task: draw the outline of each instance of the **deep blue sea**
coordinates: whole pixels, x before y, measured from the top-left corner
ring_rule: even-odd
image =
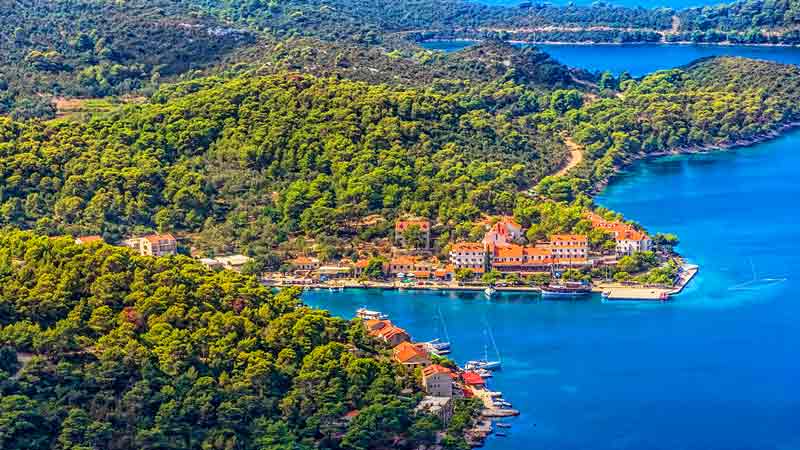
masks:
[[[383,311],[418,340],[450,337],[457,362],[482,357],[487,343],[491,358],[495,354],[486,330],[491,328],[503,365],[489,386],[502,392],[523,414],[514,420],[508,437],[490,437],[486,449],[563,449],[698,450],[721,449],[786,450],[800,448],[800,199],[800,133],[793,133],[772,142],[727,152],[663,158],[639,163],[611,184],[596,201],[641,222],[651,231],[673,232],[681,236],[680,252],[703,268],[687,290],[669,303],[603,303],[600,298],[579,302],[542,301],[535,295],[504,295],[488,301],[482,294],[405,293],[351,290],[340,293],[309,291],[304,297],[307,303],[349,318],[361,305]]]
[[[672,68],[687,64],[697,59],[712,56],[737,56],[774,61],[789,64],[800,64],[800,48],[790,47],[767,47],[732,45],[728,46],[702,45],[638,44],[617,45],[613,44],[590,45],[566,44],[562,45],[536,45],[564,64],[593,71],[610,71],[617,74],[627,71],[633,76],[638,77],[659,70]],[[426,48],[450,52],[465,48],[474,43],[467,41],[424,42]]]
[[[666,304],[582,302],[549,302],[532,295],[504,295],[488,301],[482,294],[372,292],[353,290],[342,293],[308,292],[305,301],[349,318],[360,305],[386,312],[417,339],[449,338],[454,346],[453,358],[460,362],[481,357],[488,340],[486,330],[491,329],[505,368],[490,383],[524,413],[515,420],[508,437],[491,437],[486,446],[490,449],[651,449],[655,450],[758,449],[800,449],[800,270],[800,131],[771,142],[728,152],[663,158],[640,162],[615,180],[596,201],[644,224],[649,230],[677,233],[681,239],[679,251],[702,268],[700,274],[683,294]],[[600,45],[557,45],[544,48],[565,64],[595,70],[628,71],[635,76],[682,65],[703,56],[736,55],[799,64],[800,49],[738,46]],[[451,51],[464,47],[465,43],[430,43],[430,47]]]

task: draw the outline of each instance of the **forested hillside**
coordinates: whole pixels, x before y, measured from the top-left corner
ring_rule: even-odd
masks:
[[[216,75],[247,74],[265,75],[289,71],[300,71],[323,77],[333,76],[372,83],[383,83],[407,87],[431,88],[441,92],[455,92],[488,88],[492,83],[512,81],[536,92],[579,86],[574,78],[592,78],[591,74],[567,67],[536,47],[519,47],[497,40],[487,40],[456,53],[446,53],[422,49],[403,41],[393,43],[394,50],[388,52],[385,48],[347,43],[333,43],[314,38],[263,39],[257,44],[239,49],[221,60],[220,64],[208,68],[204,73]]]
[[[538,192],[559,200],[568,200],[604,181],[628,161],[640,155],[683,148],[724,144],[761,135],[797,118],[800,73],[796,67],[724,57],[649,76],[640,81],[604,79],[602,97],[574,89],[536,90],[515,82],[516,70],[492,82],[459,85],[451,90],[408,88],[283,72],[275,75],[200,79],[163,88],[148,105],[130,106],[109,116],[86,123],[22,123],[5,120],[0,127],[0,175],[5,180],[0,211],[1,223],[39,229],[42,233],[101,234],[114,240],[132,232],[156,229],[200,234],[260,253],[297,234],[332,239],[356,234],[353,224],[374,213],[389,218],[409,212],[453,225],[478,218],[483,213],[509,213],[515,208],[519,192],[545,179]],[[544,178],[559,168],[566,157],[565,134],[584,148],[584,161],[565,179]],[[466,56],[487,55],[487,49],[471,49]]]
[[[540,109],[539,98],[510,82],[499,85],[504,91],[489,90],[472,94],[449,94],[286,73],[274,76],[237,78],[229,81],[211,78],[170,86],[155,96],[153,104],[130,107],[106,118],[85,124],[63,123],[56,124],[1,122],[0,175],[5,181],[0,209],[0,222],[33,227],[48,233],[104,233],[116,239],[138,226],[190,232],[218,222],[230,222],[235,237],[253,232],[278,240],[280,235],[266,231],[278,225],[282,230],[334,235],[345,228],[343,223],[377,211],[392,216],[406,210],[447,221],[474,217],[481,211],[509,210],[514,204],[511,194],[558,168],[566,153],[564,146],[512,117]]]
[[[433,431],[441,427],[436,418],[414,415],[416,383],[402,369],[379,357],[380,351],[364,334],[363,326],[300,305],[295,291],[274,294],[251,278],[229,271],[215,272],[184,256],[159,259],[135,256],[131,250],[102,245],[78,246],[69,238],[50,239],[29,233],[0,231],[0,448],[7,450],[88,449],[240,449],[244,450],[332,448],[360,449],[370,447],[413,448],[433,441]],[[361,413],[348,425],[345,414],[356,409]]]
[[[0,114],[10,113],[17,118],[52,115],[51,96],[92,97],[125,94],[135,91],[162,77],[168,77],[208,65],[235,48],[254,42],[255,38],[250,32],[227,26],[215,20],[186,14],[175,14],[169,3],[136,1],[114,2],[87,0],[72,1],[18,0],[1,0],[0,5],[0,76]]]
[[[434,1],[330,0],[265,2],[185,0],[171,0],[114,2],[106,0],[2,0],[0,23],[0,115],[9,114],[15,118],[54,117],[54,97],[104,97],[130,94],[147,95],[163,81],[174,81],[179,74],[191,78],[194,70],[217,72],[264,65],[269,60],[287,70],[302,70],[327,76],[330,72],[368,81],[429,84],[431,76],[462,79],[477,76],[496,78],[491,65],[481,65],[469,74],[468,66],[450,58],[432,70],[407,70],[394,63],[400,57],[430,66],[433,56],[412,44],[417,40],[458,37],[576,42],[588,41],[621,42],[690,41],[701,42],[800,43],[796,17],[797,1],[770,2],[754,1],[680,11],[621,7],[600,3],[589,6],[524,4],[518,7],[497,7],[459,0]],[[537,60],[536,77],[549,83],[568,83],[557,64]],[[370,74],[385,68],[395,68],[394,80]]]
[[[680,12],[681,28],[687,30],[717,29],[723,31],[747,31],[755,29],[766,28],[774,29],[778,31],[800,31],[800,1],[794,0],[747,0],[696,8],[691,8]]]
[[[683,68],[658,72],[639,81],[628,80],[621,83],[619,95],[591,103],[568,115],[566,125],[577,142],[583,146],[588,157],[576,172],[596,184],[604,181],[619,168],[634,158],[649,154],[732,145],[765,136],[800,120],[800,69],[795,66],[730,57],[701,60]]]

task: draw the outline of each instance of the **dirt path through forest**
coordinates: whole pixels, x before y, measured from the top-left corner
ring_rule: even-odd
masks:
[[[554,174],[554,176],[561,176],[565,175],[568,171],[575,167],[582,162],[583,158],[583,149],[580,145],[573,141],[571,137],[565,137],[564,142],[570,151],[570,156],[567,164]]]

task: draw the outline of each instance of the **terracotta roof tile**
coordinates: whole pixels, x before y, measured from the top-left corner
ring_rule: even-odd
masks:
[[[394,357],[396,361],[403,363],[409,362],[416,358],[417,359],[428,359],[428,353],[419,346],[408,342],[403,342],[394,348]]]

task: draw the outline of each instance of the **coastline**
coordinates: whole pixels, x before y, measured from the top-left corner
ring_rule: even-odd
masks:
[[[725,47],[733,47],[737,46],[750,47],[759,47],[800,48],[800,44],[796,45],[788,44],[754,43],[750,43],[720,42],[716,43],[684,41],[635,41],[625,42],[581,41],[576,42],[562,41],[541,41],[519,40],[508,40],[512,44],[535,45],[548,45],[555,46],[562,45],[566,46],[573,45],[598,46],[621,46],[652,45],[667,46],[671,45],[690,46]]]
[[[628,46],[651,45],[670,46],[668,45],[691,46],[720,47],[731,47],[740,46],[744,47],[785,48],[800,48],[800,44],[762,43],[739,43],[727,41],[721,42],[664,41],[640,41],[618,42],[596,41],[548,41],[530,40],[508,39],[506,42],[519,45],[539,45],[562,46]],[[418,45],[422,45],[426,43],[447,42],[462,42],[479,43],[487,40],[482,38],[455,37],[451,38],[431,38],[418,41],[413,41]]]
[[[261,284],[274,289],[291,288],[299,288],[305,291],[330,291],[331,293],[342,292],[346,289],[392,291],[404,292],[409,291],[434,293],[462,292],[481,293],[489,286],[485,284],[463,285],[448,283],[441,283],[418,285],[407,284],[392,282],[361,282],[354,280],[341,280],[335,283],[320,283],[296,284],[269,282],[265,280]],[[671,286],[628,285],[609,282],[598,282],[592,288],[592,294],[607,294],[613,291],[615,300],[642,301],[667,301],[673,296],[680,294],[693,279],[699,270],[699,266],[683,263],[684,273],[678,281]],[[542,291],[541,287],[525,286],[495,286],[496,293],[528,293],[541,297]],[[569,298],[570,301],[577,298]]]
[[[736,149],[749,147],[754,145],[768,142],[783,136],[788,132],[800,128],[800,121],[792,121],[780,125],[774,130],[745,139],[709,145],[699,145],[683,147],[679,147],[674,149],[650,153],[641,153],[631,156],[629,160],[626,160],[624,165],[615,169],[614,173],[605,179],[595,183],[591,192],[592,194],[596,194],[606,188],[613,179],[623,172],[628,167],[638,161],[657,158],[667,156],[702,154],[723,151],[728,151]]]

